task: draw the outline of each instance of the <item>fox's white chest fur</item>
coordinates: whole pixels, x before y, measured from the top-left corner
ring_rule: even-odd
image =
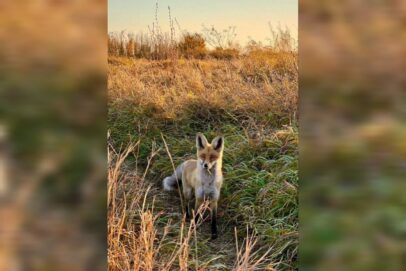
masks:
[[[220,190],[222,183],[222,178],[221,165],[219,166],[217,165],[211,172],[205,169],[198,165],[197,170],[197,176],[198,182],[196,188],[196,196],[201,198],[214,199],[218,199],[220,195]]]

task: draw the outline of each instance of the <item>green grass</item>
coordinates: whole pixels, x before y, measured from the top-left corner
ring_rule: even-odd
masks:
[[[257,248],[264,252],[269,247],[273,247],[265,262],[268,264],[272,263],[277,270],[294,270],[298,268],[297,258],[298,238],[298,131],[295,125],[287,125],[286,119],[277,117],[271,114],[250,115],[250,119],[217,110],[199,114],[192,110],[183,112],[177,119],[164,119],[150,110],[115,101],[109,104],[108,123],[112,142],[116,149],[140,140],[140,144],[136,155],[130,156],[127,162],[130,168],[136,165],[144,169],[152,150],[158,151],[151,164],[145,180],[152,183],[157,191],[161,190],[161,180],[172,173],[172,166],[161,137],[161,132],[164,137],[176,165],[184,160],[195,156],[195,136],[197,132],[202,132],[210,139],[219,133],[223,134],[225,138],[224,165],[223,169],[225,178],[219,205],[220,237],[214,242],[209,241],[205,234],[199,235],[197,247],[199,261],[209,262],[209,268],[217,270],[230,270],[235,259],[234,240],[234,226],[237,230],[240,245],[248,230],[259,237]],[[169,194],[170,203],[155,198],[155,210],[166,210],[168,205],[179,204],[179,200],[176,194]],[[170,218],[174,221],[173,230],[179,225],[179,216],[170,217],[163,215],[158,222],[164,226]],[[167,243],[167,252],[171,251],[171,244]]]

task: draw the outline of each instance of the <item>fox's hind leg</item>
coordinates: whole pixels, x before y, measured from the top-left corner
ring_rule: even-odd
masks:
[[[182,172],[182,190],[184,214],[185,212],[186,214],[187,219],[190,219],[191,215],[191,210],[190,206],[192,198],[192,187],[188,184],[185,172]]]

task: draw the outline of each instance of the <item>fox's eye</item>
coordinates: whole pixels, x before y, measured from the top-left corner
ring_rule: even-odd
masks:
[[[212,157],[211,155],[209,159],[211,160],[209,161],[213,161],[217,159],[217,157],[212,155]]]
[[[205,160],[206,156],[204,154],[199,157],[203,160]]]

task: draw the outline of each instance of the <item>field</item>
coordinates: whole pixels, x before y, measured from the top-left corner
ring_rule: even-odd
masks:
[[[298,85],[297,53],[276,53],[258,49],[251,53],[227,60],[210,58],[200,59],[177,59],[152,60],[110,56],[108,71],[108,119],[109,167],[108,200],[108,263],[110,270],[294,270],[298,268],[298,132],[297,119]],[[209,222],[205,222],[197,227],[183,218],[180,207],[182,203],[178,192],[170,193],[163,191],[161,183],[182,160],[195,157],[195,134],[202,131],[210,140],[219,133],[225,136],[224,171],[225,177],[219,204],[219,239],[210,240]]]

